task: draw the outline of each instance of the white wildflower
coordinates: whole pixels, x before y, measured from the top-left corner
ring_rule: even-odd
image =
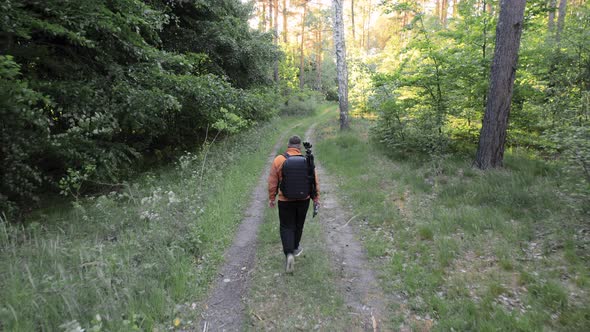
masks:
[[[142,211],[140,214],[140,219],[150,221],[156,220],[159,218],[159,214],[154,212],[148,211]]]
[[[168,198],[169,202],[168,205],[181,202],[181,200],[177,198],[174,192],[173,191],[169,191],[168,194]]]
[[[79,322],[75,320],[73,320],[60,325],[59,327],[65,330],[63,331],[65,332],[84,332],[84,329],[82,329]]]

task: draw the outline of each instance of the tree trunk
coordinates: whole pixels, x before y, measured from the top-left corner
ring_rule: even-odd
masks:
[[[260,13],[260,19],[259,26],[259,30],[264,31],[266,31],[266,8],[266,0],[262,0],[262,10]]]
[[[550,0],[549,5],[548,24],[548,28],[549,34],[552,34],[554,29],[555,21],[555,12],[556,4],[557,0]]]
[[[273,1],[274,11],[273,23],[274,35],[274,39],[278,44],[278,38],[279,40],[278,33],[278,27],[279,7],[279,0],[271,0]]]
[[[300,89],[304,89],[304,53],[305,31],[305,20],[307,12],[307,0],[304,0],[303,5],[303,12],[301,24],[301,35],[300,56],[300,64],[299,81],[299,85]]]
[[[263,17],[262,21],[263,27],[263,31],[267,32],[267,21],[268,23],[267,16],[267,7],[266,0],[263,0]]]
[[[567,0],[560,0],[558,11],[557,29],[556,38],[556,43],[560,43],[561,36],[564,26],[565,23],[566,9]]]
[[[288,13],[287,0],[283,0],[283,13],[282,11],[283,17],[283,41],[286,45],[288,42]]]
[[[453,5],[452,16],[453,18],[457,18],[458,10],[457,5],[458,7],[458,0],[453,0]]]
[[[484,17],[483,35],[482,50],[482,63],[484,63],[485,65],[487,54],[487,39],[488,19],[486,13],[487,5],[486,0],[483,0],[482,7],[482,14]],[[485,108],[487,104],[487,92],[483,94],[482,99],[482,106]],[[483,67],[482,74],[482,79],[485,80],[487,79],[487,70]]]
[[[443,26],[446,26],[447,22],[448,3],[448,0],[442,0],[441,7],[441,22]]]
[[[351,15],[352,33],[352,40],[354,45],[356,37],[355,34],[355,22],[354,17],[355,19],[354,12],[354,0],[351,0]]]
[[[493,168],[502,166],[509,114],[515,76],[524,17],[524,11],[526,0],[501,0],[501,6],[499,19],[496,30],[496,44],[493,62],[491,68],[490,84],[487,103],[480,135],[478,150],[474,164],[481,169]]]
[[[366,15],[366,6],[362,6],[361,9],[361,28],[360,45],[359,43],[360,49],[364,49],[365,43],[365,35]]]
[[[367,52],[369,51],[371,46],[370,41],[371,20],[372,9],[372,5],[371,0],[368,0],[366,28],[366,35],[367,35],[366,39],[365,48]]]
[[[334,0],[332,1],[334,13],[334,40],[337,63],[338,93],[339,98],[340,120],[340,129],[345,130],[349,128],[348,105],[348,78],[346,58],[346,52],[343,16],[342,0]]]
[[[279,4],[279,0],[272,0],[274,5],[274,17],[273,21],[274,25],[273,30],[273,41],[274,45],[278,47],[279,38],[278,31],[278,24]],[[275,59],[273,65],[273,74],[274,82],[278,84],[279,80],[279,63],[278,54],[276,59],[275,57]]]
[[[269,25],[268,31],[273,31],[273,9],[274,1],[272,0],[268,0],[268,27]]]
[[[322,79],[321,75],[322,67],[322,31],[323,27],[321,23],[320,24],[317,33],[317,48],[316,53],[317,51],[316,62],[316,86],[318,91],[321,91],[322,87]]]
[[[440,19],[440,0],[436,0],[435,3],[435,9],[434,16],[435,16]]]

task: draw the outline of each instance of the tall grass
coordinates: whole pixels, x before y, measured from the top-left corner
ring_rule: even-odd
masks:
[[[293,116],[299,116],[299,117],[312,115],[319,109],[320,109],[326,106],[322,106],[324,98],[319,92],[311,90],[303,90],[290,94],[283,104],[280,105],[280,112],[282,115]]]
[[[570,331],[587,329],[590,324],[589,276],[590,256],[588,248],[588,220],[582,209],[572,208],[571,197],[567,196],[559,165],[536,159],[523,151],[508,151],[505,169],[483,172],[471,168],[471,156],[451,155],[434,158],[418,155],[395,155],[371,140],[368,135],[370,123],[355,119],[352,131],[339,133],[333,124],[323,126],[318,132],[320,136],[316,151],[318,157],[332,174],[339,177],[341,193],[359,216],[357,225],[362,231],[365,247],[380,271],[385,290],[406,296],[411,313],[406,319],[418,330],[434,324],[435,330],[512,330],[535,331],[546,329]]]
[[[0,331],[52,331],[79,327],[91,330],[142,330],[163,329],[173,326],[173,318],[194,316],[194,303],[203,298],[222,258],[224,250],[231,241],[236,226],[249,199],[249,194],[258,179],[269,152],[283,130],[293,122],[277,120],[241,135],[208,145],[194,153],[187,153],[173,166],[148,173],[119,191],[37,211],[28,218],[25,227],[3,219],[0,223]],[[190,324],[183,319],[180,324]]]

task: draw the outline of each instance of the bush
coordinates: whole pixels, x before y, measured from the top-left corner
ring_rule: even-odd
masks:
[[[419,152],[431,154],[435,153],[439,154],[444,153],[448,146],[449,142],[449,138],[446,133],[439,131],[436,117],[431,114],[431,110],[418,107],[414,108],[411,104],[403,100],[397,99],[397,95],[383,96],[378,96],[372,100],[372,109],[376,111],[380,116],[376,126],[373,129],[372,133],[381,143],[395,151],[404,153]]]
[[[590,212],[590,128],[586,125],[577,126],[573,124],[569,127],[557,129],[549,136],[555,145],[562,160],[565,161],[564,174],[567,180],[573,184],[567,188],[573,196],[585,203],[581,204],[573,202],[572,207],[576,209],[582,208],[586,213]]]
[[[19,79],[20,73],[20,67],[11,56],[0,56],[0,117],[2,121],[0,135],[0,191],[0,207],[3,211],[12,210],[13,205],[9,203],[10,200],[37,199],[36,192],[43,181],[43,175],[36,163],[44,149],[49,143],[49,135],[50,123],[46,113],[53,114],[52,102],[44,95],[30,88],[27,83]]]
[[[161,0],[145,2],[132,0],[108,1],[81,0],[74,2],[49,0],[41,2],[5,1],[0,7],[4,13],[0,21],[0,29],[6,36],[0,43],[0,50],[13,56],[0,56],[0,114],[2,118],[0,137],[0,211],[13,210],[14,202],[31,202],[43,190],[57,190],[77,196],[90,187],[102,186],[106,183],[115,184],[136,170],[144,157],[155,154],[159,157],[178,152],[204,138],[204,132],[233,134],[273,116],[277,111],[267,91],[252,88],[265,83],[278,49],[273,45],[269,33],[262,36],[247,29],[251,7],[238,1],[223,3],[173,5]]]
[[[329,88],[326,93],[326,97],[325,97],[327,101],[333,101],[337,102],[339,101],[338,92],[337,88]]]
[[[284,115],[309,115],[313,113],[317,108],[319,103],[320,103],[325,99],[320,92],[309,90],[301,90],[290,95],[283,105],[281,105],[280,112]]]

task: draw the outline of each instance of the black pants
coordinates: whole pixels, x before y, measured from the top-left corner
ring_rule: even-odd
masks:
[[[280,223],[280,234],[284,253],[286,255],[293,252],[299,245],[302,235],[307,212],[310,204],[310,199],[305,200],[287,202],[285,201],[278,201],[278,208]]]

